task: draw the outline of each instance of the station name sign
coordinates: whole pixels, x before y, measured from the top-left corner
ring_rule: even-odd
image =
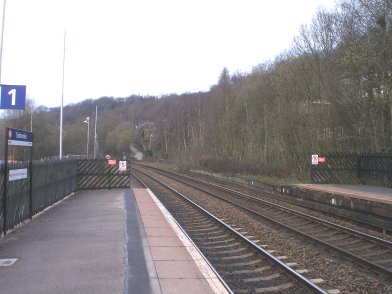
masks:
[[[22,169],[9,170],[9,176],[8,180],[11,181],[19,180],[23,179],[27,179],[28,177],[28,169],[26,168]]]
[[[13,128],[7,128],[8,130],[8,145],[25,146],[31,147],[33,144],[33,133],[31,132],[26,131]]]

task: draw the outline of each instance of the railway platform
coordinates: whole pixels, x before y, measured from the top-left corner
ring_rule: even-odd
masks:
[[[26,224],[19,227],[0,239],[0,292],[5,294],[22,293],[202,293],[226,293],[226,289],[204,259],[153,194],[148,189],[115,189],[107,190],[79,191]]]
[[[290,195],[304,199],[316,201],[327,204],[356,210],[388,218],[391,218],[392,214],[392,188],[363,185],[350,185],[328,184],[297,184],[286,189],[282,192]]]

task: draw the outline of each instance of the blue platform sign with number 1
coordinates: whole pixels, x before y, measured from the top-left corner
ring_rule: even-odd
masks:
[[[26,99],[26,86],[24,85],[0,85],[0,109],[18,109],[23,110],[25,109]]]

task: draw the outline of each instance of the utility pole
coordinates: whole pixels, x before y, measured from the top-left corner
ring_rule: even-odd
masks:
[[[1,74],[2,70],[2,64],[3,46],[3,39],[4,33],[5,19],[6,1],[7,0],[3,0],[3,7],[2,24],[2,31],[0,43],[0,84],[1,82],[1,78],[2,78]]]
[[[85,123],[87,124],[87,139],[86,154],[86,159],[88,159],[89,155],[89,123],[90,117],[87,117],[84,122]]]
[[[64,91],[64,86],[65,66],[65,59],[66,39],[66,29],[64,29],[64,40],[63,55],[63,59],[62,78],[62,91],[61,98],[60,117],[60,140],[59,158],[62,159],[63,149],[62,147],[63,143],[63,111]]]
[[[97,133],[97,105],[96,107],[96,111],[95,122],[95,126],[94,141],[94,158],[95,160],[97,155],[98,149]]]

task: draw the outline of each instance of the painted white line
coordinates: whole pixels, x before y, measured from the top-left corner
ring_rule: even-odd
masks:
[[[19,259],[15,258],[10,258],[8,259],[0,259],[0,267],[4,267],[11,266]]]

